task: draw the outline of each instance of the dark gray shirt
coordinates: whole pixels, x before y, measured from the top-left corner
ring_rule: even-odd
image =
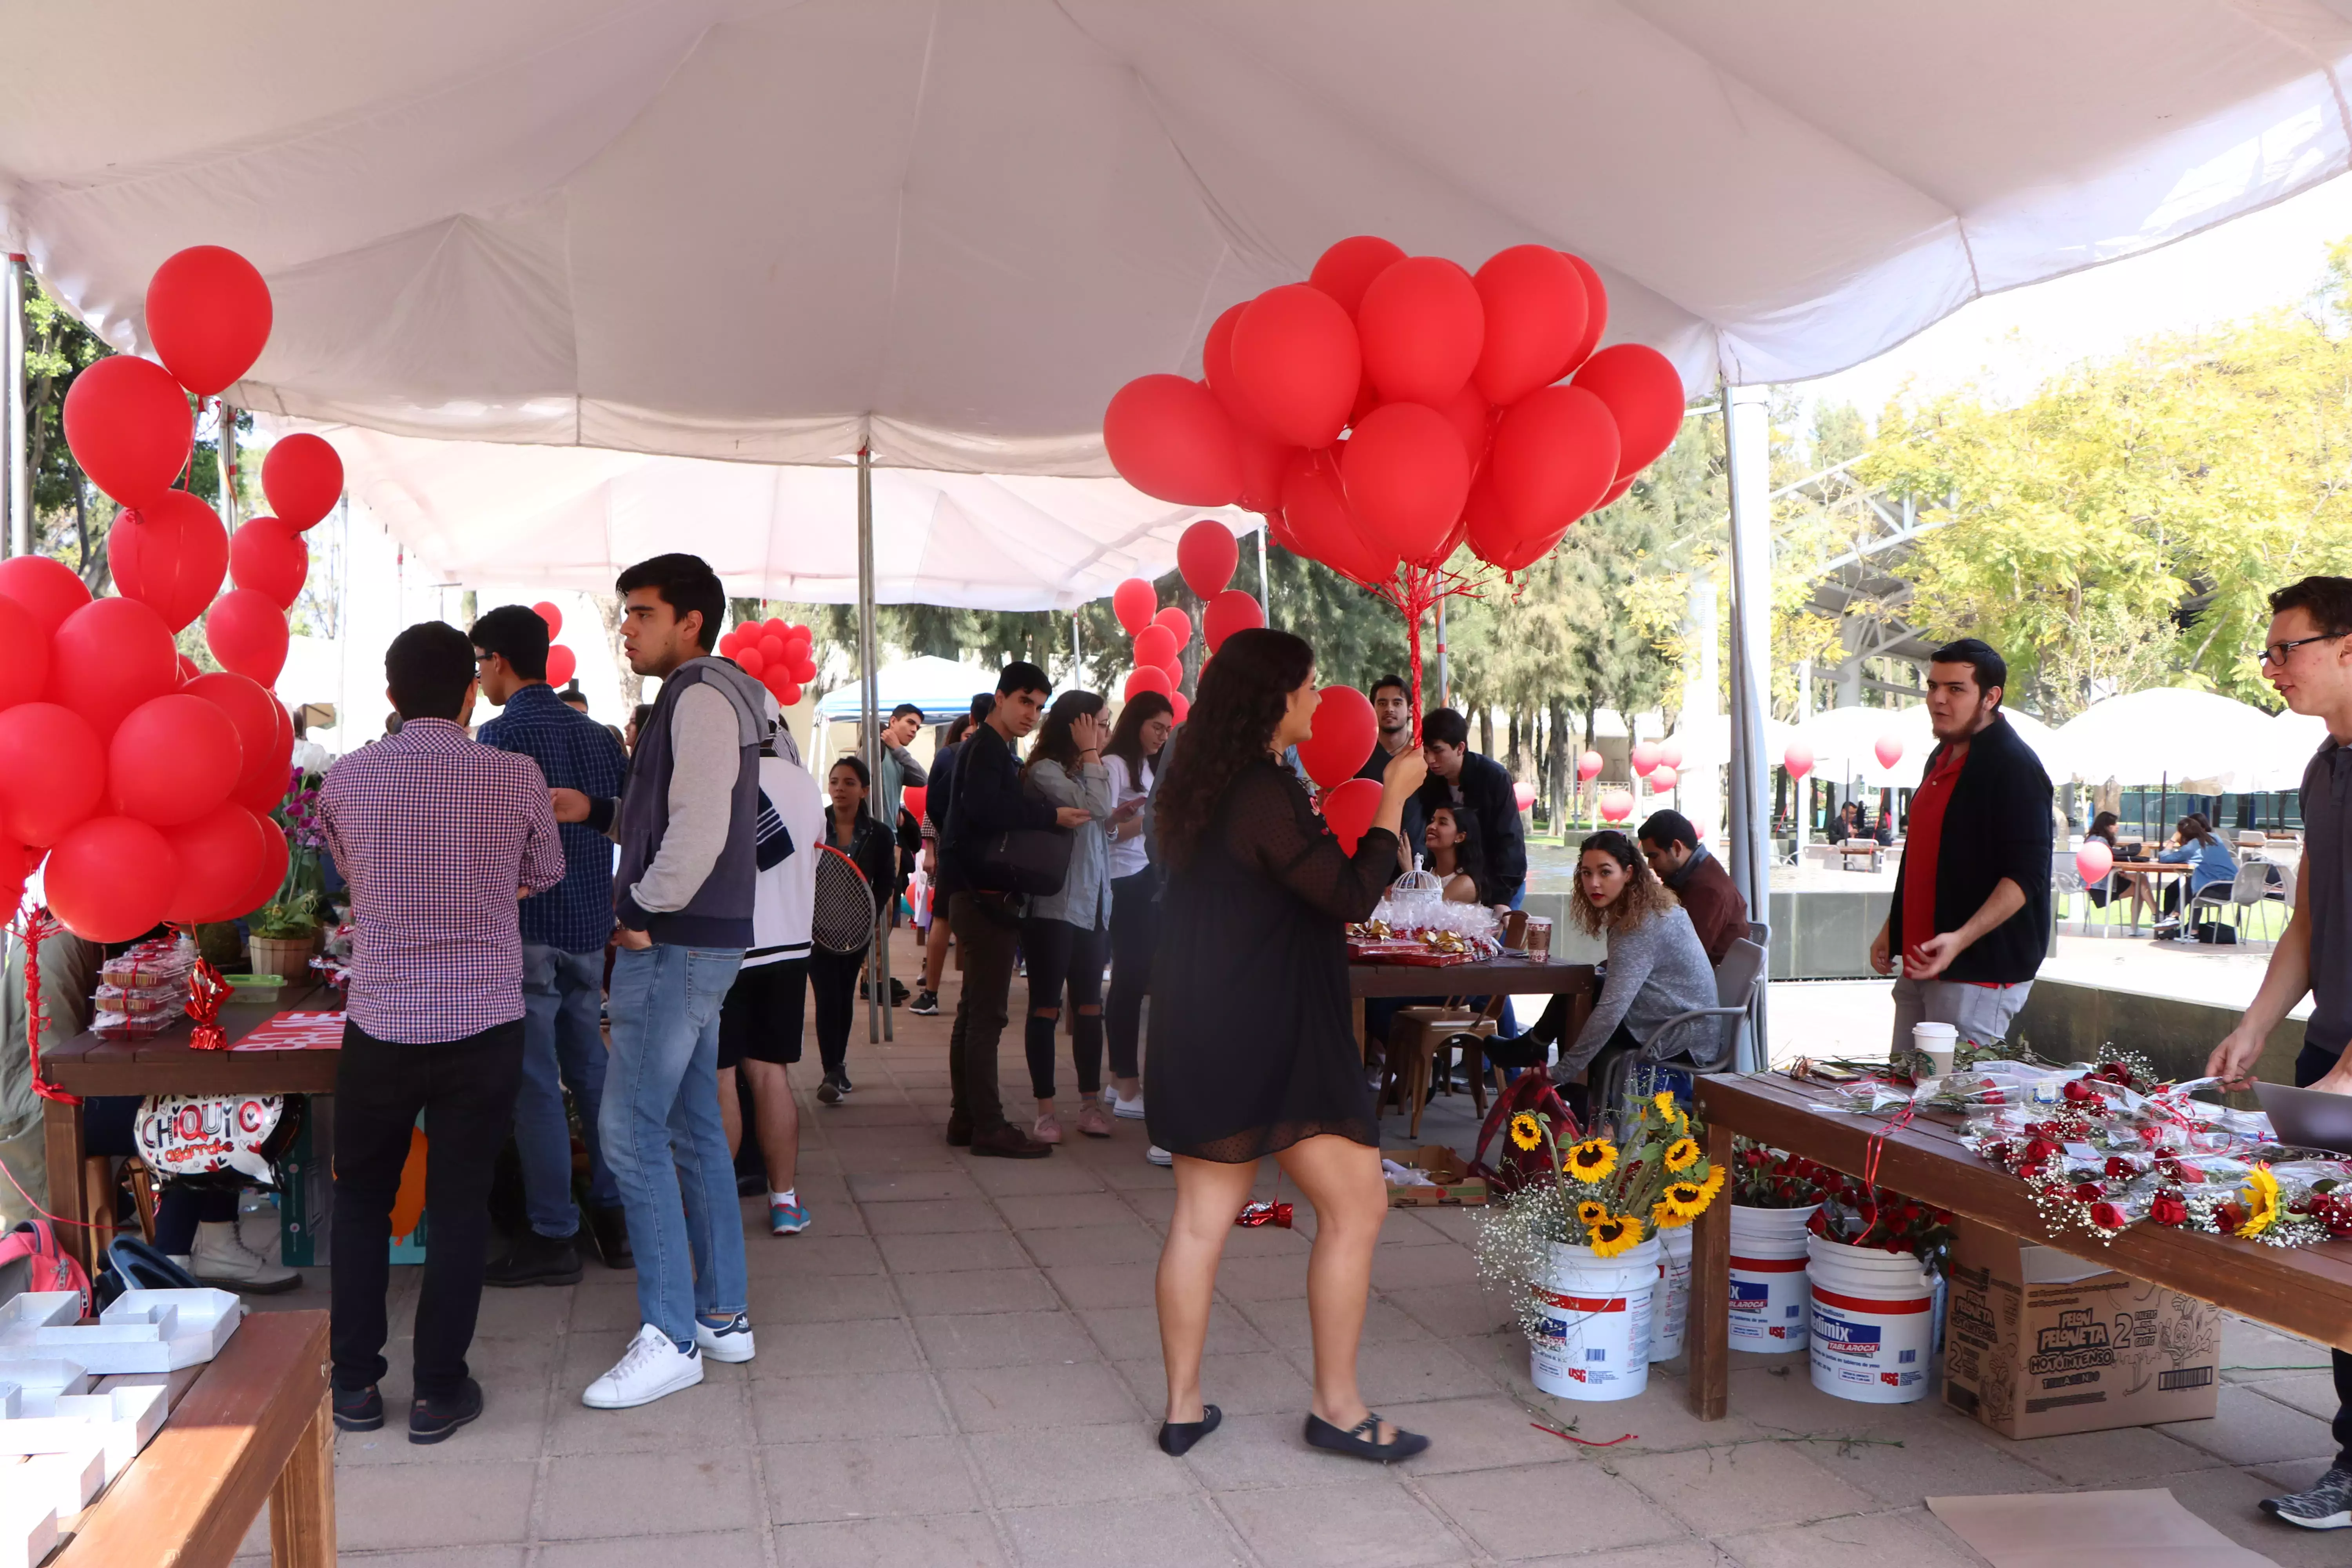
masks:
[[[2306,858],[2300,887],[2310,925],[2310,970],[2314,1011],[2305,1026],[2305,1044],[2332,1055],[2339,1055],[2352,1039],[2352,825],[2347,825],[2347,809],[2352,809],[2352,748],[2329,740],[2308,763],[2300,793]]]

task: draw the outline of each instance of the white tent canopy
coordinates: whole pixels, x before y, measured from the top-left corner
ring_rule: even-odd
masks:
[[[709,560],[733,593],[804,602],[850,603],[858,597],[856,468],[742,464],[591,449],[425,440],[341,427],[327,431],[343,458],[351,491],[405,546],[448,580],[606,592],[625,564],[667,551],[688,549]],[[1126,576],[1154,578],[1173,568],[1182,530],[1206,515],[1243,532],[1260,521],[1236,510],[1180,509],[1145,496],[1118,479],[962,474],[877,468],[874,471],[876,602],[931,604],[998,610],[1068,609],[1106,595]],[[1234,584],[1256,593],[1255,564],[1245,563]]]
[[[883,666],[877,671],[877,711],[885,715],[900,704],[910,702],[922,709],[925,725],[944,724],[969,711],[975,694],[994,690],[998,673],[932,656],[919,656]],[[861,692],[856,686],[844,686],[828,694],[814,706],[818,719],[828,721],[856,721],[861,717]]]
[[[1110,391],[1138,373],[1197,364],[1204,330],[1223,307],[1303,274],[1330,241],[1366,230],[1473,265],[1500,247],[1539,240],[1586,254],[1612,291],[1611,335],[1665,349],[1693,388],[1812,377],[1874,356],[1973,298],[2137,252],[2281,198],[2347,167],[2347,120],[2338,79],[2352,26],[2326,1],[1850,5],[1825,0],[1585,0],[1546,5],[1348,0],[410,0],[395,6],[252,0],[233,15],[156,0],[87,0],[26,9],[9,36],[17,60],[89,61],[89,70],[16,70],[0,103],[0,238],[121,348],[141,347],[144,281],[172,250],[206,241],[246,252],[273,286],[277,329],[236,404],[409,435],[581,446],[762,462],[831,462],[867,440],[882,464],[1004,474],[1105,475],[1098,419]]]
[[[2180,688],[2158,688],[2107,699],[2091,706],[2056,731],[2060,753],[2068,774],[2087,784],[2151,784],[2168,782],[2175,790],[2201,784],[2217,791],[2269,789],[2281,734],[2269,715],[2247,704],[2215,693]]]
[[[1935,742],[1930,716],[1923,703],[1895,710],[1849,705],[1817,714],[1785,733],[1775,726],[1771,762],[1780,763],[1788,742],[1802,742],[1815,753],[1814,776],[1836,784],[1858,781],[1871,787],[1916,787]],[[2062,777],[2057,731],[2032,715],[2005,710],[2008,721],[2055,780]],[[1901,754],[1891,767],[1880,764],[1875,748],[1883,737],[1892,737],[1902,745]]]

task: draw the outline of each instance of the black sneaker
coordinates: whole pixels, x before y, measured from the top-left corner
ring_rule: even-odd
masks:
[[[479,1384],[469,1376],[457,1394],[438,1398],[415,1397],[411,1405],[409,1441],[415,1445],[433,1444],[446,1439],[459,1427],[478,1418],[483,1413],[484,1398]]]
[[[563,1286],[577,1283],[584,1273],[574,1237],[549,1238],[526,1229],[512,1247],[486,1268],[485,1284],[495,1287]]]
[[[2300,1493],[2263,1500],[2258,1507],[2283,1522],[2311,1530],[2335,1530],[2352,1526],[2352,1471],[2339,1466],[2329,1468],[2312,1487]]]
[[[936,1016],[940,1012],[937,994],[927,987],[918,993],[909,1006],[909,1010],[913,1015],[926,1016]]]
[[[339,1386],[331,1390],[334,1425],[341,1430],[357,1432],[374,1431],[384,1425],[384,1406],[377,1385],[371,1384],[362,1390],[346,1390]]]
[[[590,1207],[586,1208],[587,1231],[603,1262],[610,1268],[625,1269],[634,1268],[634,1258],[624,1209],[616,1205],[607,1208]]]
[[[816,1090],[816,1098],[822,1104],[832,1105],[839,1103],[844,1097],[845,1091],[844,1087],[835,1075],[829,1073],[824,1076]]]

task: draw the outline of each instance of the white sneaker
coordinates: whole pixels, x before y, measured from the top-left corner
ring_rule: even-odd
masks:
[[[696,1321],[696,1338],[698,1350],[709,1359],[727,1363],[739,1363],[750,1362],[755,1354],[753,1334],[746,1313],[739,1312],[725,1325],[713,1327],[698,1317]]]
[[[266,1295],[295,1289],[303,1280],[299,1271],[277,1263],[244,1243],[236,1221],[200,1222],[193,1251],[185,1266],[201,1284],[242,1293]]]
[[[1144,1096],[1139,1092],[1131,1099],[1118,1096],[1114,1089],[1106,1090],[1106,1098],[1111,1104],[1116,1118],[1126,1120],[1144,1120],[1146,1115]]]
[[[1172,1154],[1168,1151],[1155,1144],[1148,1148],[1146,1157],[1148,1162],[1157,1166],[1165,1167],[1172,1167]]]
[[[703,1381],[704,1364],[698,1350],[680,1352],[667,1335],[652,1324],[644,1324],[616,1365],[588,1386],[582,1398],[587,1407],[616,1409],[643,1405]]]

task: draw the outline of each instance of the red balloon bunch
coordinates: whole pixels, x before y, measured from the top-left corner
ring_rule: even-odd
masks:
[[[785,709],[800,701],[803,687],[816,677],[812,632],[806,626],[786,623],[772,617],[763,621],[744,621],[720,637],[717,652],[737,663],[746,673],[760,680]],[[560,614],[551,604],[534,606],[543,617],[553,617],[550,625],[560,625]],[[553,653],[551,649],[551,680],[553,677]]]
[[[1465,542],[1488,566],[1514,573],[1541,558],[1579,518],[1616,497],[1674,441],[1685,405],[1679,373],[1657,351],[1633,342],[1594,352],[1607,320],[1606,291],[1589,263],[1540,244],[1509,247],[1472,273],[1446,258],[1412,257],[1384,239],[1354,236],[1328,249],[1306,282],[1279,286],[1223,312],[1207,332],[1201,383],[1164,373],[1138,378],[1115,395],[1105,417],[1105,442],[1118,471],[1147,494],[1188,505],[1238,504],[1265,514],[1276,541],[1368,585],[1385,583],[1400,567],[1436,570]]]

